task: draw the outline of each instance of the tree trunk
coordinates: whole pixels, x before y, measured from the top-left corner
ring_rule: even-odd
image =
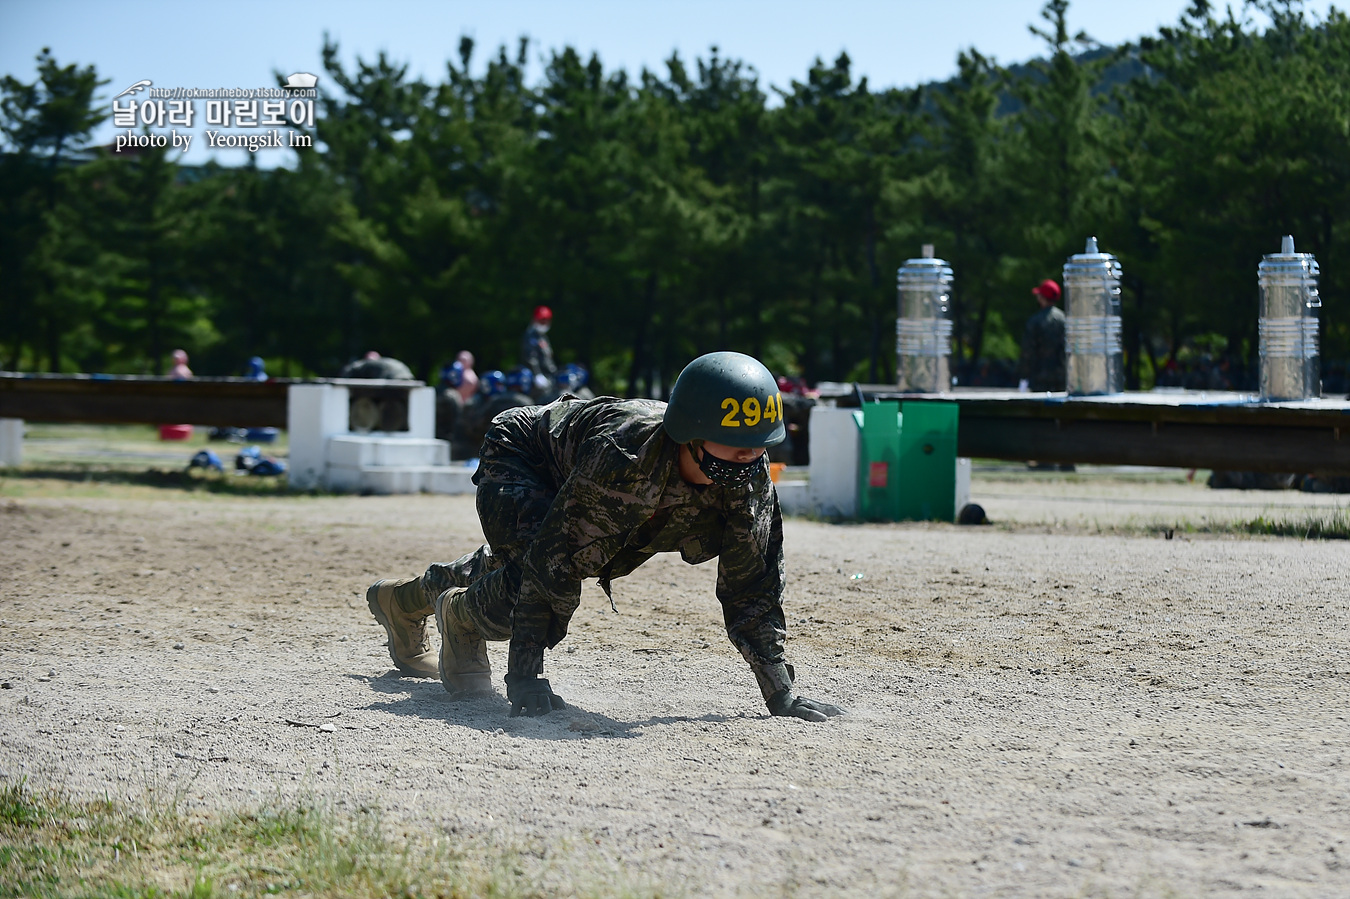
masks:
[[[875,310],[871,316],[872,322],[870,342],[870,354],[868,375],[869,383],[877,384],[882,382],[880,371],[880,343],[881,327],[879,314]]]
[[[763,302],[763,275],[757,277],[752,270],[749,292],[751,303],[751,345],[754,356],[759,359],[763,358],[764,349]],[[751,174],[750,211],[751,224],[750,239],[742,248],[742,256],[749,256],[749,249],[759,232],[760,222],[760,184],[757,169]]]
[[[808,383],[813,385],[821,379],[821,363],[818,341],[817,309],[820,299],[820,285],[823,263],[818,259],[813,269],[808,296],[808,304],[807,317],[808,325],[803,345],[803,374]]]
[[[983,339],[990,303],[990,291],[987,285],[979,304],[978,313],[975,320],[974,333],[971,340],[971,360],[973,364],[977,364],[982,355],[983,347]]]
[[[867,232],[865,247],[865,254],[873,296],[877,297],[881,284],[876,256],[877,228],[871,205],[868,205],[866,214]],[[881,370],[880,348],[884,303],[879,310],[873,303],[869,303],[871,310],[872,327],[869,366],[869,383],[881,383]]]
[[[954,278],[950,298],[950,312],[953,323],[953,341],[952,352],[954,357],[953,372],[961,371],[965,357],[966,341],[965,314],[963,294]],[[966,267],[958,263],[965,261],[964,248],[964,230],[959,220],[953,226],[953,248],[952,259],[958,261],[955,271],[959,272]]]
[[[1126,390],[1140,390],[1140,367],[1143,341],[1142,334],[1145,320],[1144,315],[1146,287],[1141,279],[1130,279],[1134,282],[1131,284],[1136,300],[1136,320],[1130,330],[1128,351],[1129,363],[1126,374]]]
[[[632,347],[632,357],[628,374],[629,394],[647,396],[652,395],[652,367],[649,362],[648,343],[648,334],[651,320],[654,312],[657,287],[657,273],[654,269],[649,272],[645,282],[639,318],[634,331]],[[642,390],[637,390],[640,379],[646,382]]]
[[[716,301],[718,313],[718,344],[719,348],[725,348],[727,345],[727,334],[728,330],[727,321],[726,295],[724,286],[720,285],[717,290]]]
[[[152,367],[152,373],[164,373],[163,359],[165,350],[164,345],[162,313],[160,305],[160,289],[157,253],[152,249],[147,255],[148,270],[147,274],[146,295],[147,322],[149,333],[149,351]]]
[[[45,323],[48,364],[47,369],[54,373],[59,373],[61,369],[60,364],[60,358],[61,330],[58,325],[54,314],[50,313],[45,317]],[[51,295],[50,289],[48,293],[49,299]]]

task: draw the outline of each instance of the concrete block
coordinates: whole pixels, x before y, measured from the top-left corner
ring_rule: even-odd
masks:
[[[432,466],[449,464],[449,445],[446,441],[374,434],[364,435],[339,435],[330,438],[326,457],[329,465],[351,467],[382,466]]]
[[[432,493],[453,495],[472,494],[476,492],[476,486],[472,483],[473,470],[462,466],[451,466],[438,469],[431,473],[427,490]]]
[[[411,388],[408,398],[408,438],[434,439],[435,434],[435,389],[428,386]]]
[[[472,494],[477,490],[472,481],[473,470],[458,466],[425,465],[421,466],[364,466],[360,467],[333,465],[328,469],[327,488],[339,492],[384,495],[420,493],[454,494]]]
[[[328,466],[323,485],[325,489],[337,492],[362,492],[362,469],[354,466]]]
[[[805,481],[779,482],[776,486],[781,511],[785,515],[805,515],[814,513],[811,503],[810,488],[809,482]]]
[[[367,467],[361,469],[361,492],[380,495],[406,494],[423,492],[429,477],[428,466],[402,466],[400,467]]]
[[[24,429],[24,420],[14,418],[0,418],[0,467],[19,466],[22,461],[22,448]]]
[[[326,455],[329,438],[349,431],[348,415],[349,395],[348,388],[330,384],[294,384],[288,388],[287,428],[289,443],[288,480],[291,485],[305,490],[325,483],[327,463]]]
[[[449,443],[435,439],[435,391],[428,386],[408,389],[408,432],[352,434],[349,417],[350,390],[347,386],[328,384],[291,385],[288,397],[288,427],[290,442],[290,484],[304,489],[320,485],[335,491],[386,494],[425,492],[471,492],[472,484],[464,485],[471,473],[462,474],[450,468]]]
[[[858,516],[859,455],[861,446],[861,410],[816,405],[811,411],[810,428],[809,505],[817,514],[831,518],[854,519]]]

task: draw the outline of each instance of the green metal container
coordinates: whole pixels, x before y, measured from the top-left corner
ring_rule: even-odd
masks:
[[[956,403],[940,402],[905,402],[901,407],[902,428],[899,435],[900,490],[895,508],[897,519],[955,521],[955,507],[957,438],[959,408]]]
[[[894,521],[899,519],[901,488],[901,436],[900,403],[895,401],[863,403],[859,469],[859,518],[870,521]]]

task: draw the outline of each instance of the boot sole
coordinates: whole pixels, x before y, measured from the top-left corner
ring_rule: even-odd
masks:
[[[393,628],[387,616],[380,605],[378,597],[379,587],[384,581],[380,581],[368,588],[367,595],[368,607],[376,621],[385,629],[387,638],[387,647],[391,660],[399,671],[404,675],[421,678],[429,678],[437,675],[433,675],[429,672],[418,669],[401,661],[395,653]],[[438,660],[438,673],[439,675],[439,658]]]

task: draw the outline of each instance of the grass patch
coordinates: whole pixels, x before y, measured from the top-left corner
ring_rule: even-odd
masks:
[[[1169,539],[1176,535],[1202,535],[1223,537],[1256,536],[1291,537],[1306,540],[1350,540],[1350,507],[1336,507],[1322,511],[1311,511],[1292,513],[1286,516],[1260,515],[1251,519],[1200,521],[1185,520],[1165,522],[1158,520],[1094,526],[1094,533],[1128,536],[1160,535]]]
[[[493,897],[594,896],[654,897],[672,895],[667,891],[616,884],[599,874],[581,883],[538,853],[517,851],[452,834],[412,834],[394,840],[387,836],[376,811],[365,810],[345,815],[315,804],[276,805],[252,812],[209,816],[188,815],[174,802],[167,807],[139,809],[108,801],[78,802],[54,791],[35,790],[23,781],[0,787],[0,895],[60,899],[95,897],[214,899],[274,895],[339,897]]]
[[[1246,532],[1252,534],[1297,537],[1303,539],[1350,539],[1350,508],[1335,508],[1324,514],[1308,514],[1294,518],[1278,518],[1261,516],[1241,524]]]
[[[197,426],[189,439],[178,441],[165,441],[159,438],[157,427],[150,425],[118,425],[75,423],[42,423],[25,421],[25,441],[32,441],[24,452],[32,451],[40,456],[49,448],[73,444],[83,447],[100,447],[112,451],[151,451],[191,453],[203,448],[230,451],[246,444],[238,441],[211,441],[208,436],[209,428]],[[288,447],[288,433],[282,428],[273,442],[262,444],[270,453],[285,455]]]

